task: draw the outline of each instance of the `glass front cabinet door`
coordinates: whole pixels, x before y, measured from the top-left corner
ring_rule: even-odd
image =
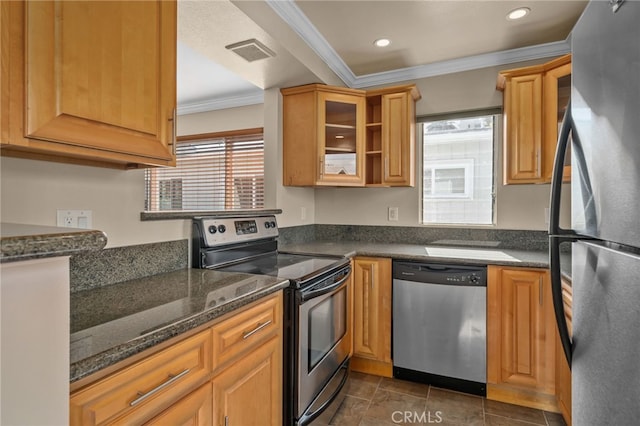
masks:
[[[364,186],[364,135],[365,97],[327,92],[318,92],[318,167],[317,184],[334,184]]]

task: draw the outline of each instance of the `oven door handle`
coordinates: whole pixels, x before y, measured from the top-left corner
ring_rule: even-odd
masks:
[[[346,275],[338,281],[318,288],[314,288],[308,291],[302,291],[301,297],[301,302],[305,302],[311,299],[330,293],[339,288],[350,278],[350,266]]]

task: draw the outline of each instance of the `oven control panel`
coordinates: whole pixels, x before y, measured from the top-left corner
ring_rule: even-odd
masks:
[[[278,235],[278,228],[275,216],[262,216],[260,217],[232,218],[200,218],[194,219],[197,225],[207,247],[213,247],[221,245],[254,240],[277,237]]]

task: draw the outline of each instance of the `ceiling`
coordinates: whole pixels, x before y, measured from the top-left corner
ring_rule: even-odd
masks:
[[[421,0],[295,0],[178,0],[178,104],[180,114],[254,104],[263,102],[262,89],[291,86],[315,82],[351,87],[365,87],[388,84],[448,73],[561,55],[570,51],[569,34],[588,1],[584,0]],[[249,62],[224,47],[248,39],[257,39],[276,56]],[[521,20],[511,21],[506,18],[508,12],[520,6],[527,6],[531,12]],[[382,37],[390,39],[392,44],[385,48],[374,47],[373,41]]]

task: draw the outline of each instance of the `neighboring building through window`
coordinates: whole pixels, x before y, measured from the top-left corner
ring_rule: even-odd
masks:
[[[146,192],[145,211],[183,210],[188,211],[206,211],[259,209],[264,208],[264,145],[262,129],[250,129],[242,131],[179,137],[176,151],[176,167],[147,169],[145,175],[145,186]]]
[[[423,122],[423,180],[422,203],[422,224],[467,224],[490,225],[494,223],[494,150],[495,114],[455,119]]]

